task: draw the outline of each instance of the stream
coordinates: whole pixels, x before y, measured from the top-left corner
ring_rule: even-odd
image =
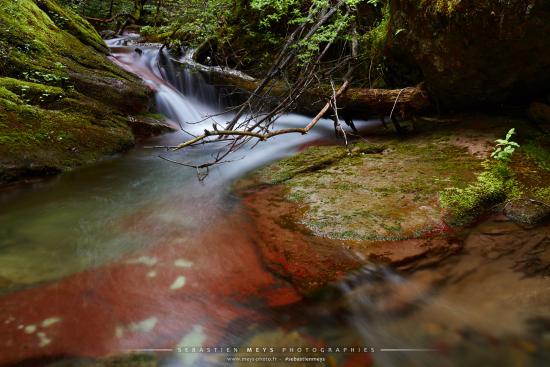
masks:
[[[442,326],[447,320],[475,320],[474,308],[462,308],[453,303],[453,292],[431,302],[419,283],[404,278],[381,266],[367,265],[318,298],[304,300],[289,283],[266,270],[257,252],[254,226],[230,188],[233,182],[255,168],[292,154],[305,145],[332,138],[332,121],[321,121],[309,135],[282,135],[249,151],[245,146],[230,162],[210,169],[208,178],[200,183],[195,170],[160,159],[159,155],[180,162],[204,161],[216,152],[214,143],[174,153],[149,147],[175,145],[189,138],[186,132],[197,133],[212,125],[210,118],[198,124],[189,124],[222,111],[228,102],[224,94],[202,80],[201,76],[168,61],[164,67],[159,67],[159,50],[154,47],[142,47],[142,55],[119,39],[110,41],[113,61],[142,78],[156,93],[157,109],[176,126],[186,129],[141,141],[130,151],[46,180],[0,193],[0,366],[85,365],[96,358],[133,354],[149,356],[162,366],[200,366],[245,365],[245,361],[225,359],[235,355],[233,347],[339,347],[362,346],[364,352],[333,351],[323,363],[304,363],[308,365],[376,366],[543,365],[549,354],[529,351],[533,343],[538,351],[538,343],[512,327],[511,332],[491,336],[492,323],[460,339]],[[387,292],[413,288],[413,308],[424,308],[420,314],[396,313],[379,305],[389,302]],[[279,127],[307,125],[310,117],[288,114],[277,121]],[[185,347],[221,348],[203,353],[190,353]],[[357,121],[358,128],[368,126],[373,121]],[[267,356],[271,353],[251,353],[246,357]],[[483,292],[478,292],[480,306],[484,304]],[[231,117],[221,114],[216,120]],[[466,257],[460,264],[471,263]]]

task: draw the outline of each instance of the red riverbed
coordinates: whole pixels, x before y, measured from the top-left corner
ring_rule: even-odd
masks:
[[[51,283],[37,286],[5,296],[0,299],[0,365],[9,365],[17,362],[75,356],[97,357],[120,353],[137,348],[173,348],[187,335],[187,340],[199,340],[204,345],[214,346],[229,333],[239,334],[239,330],[228,330],[229,325],[237,320],[244,320],[246,325],[266,318],[268,308],[290,304],[300,299],[291,286],[265,271],[253,245],[254,229],[247,221],[240,209],[236,209],[226,217],[212,222],[209,231],[200,230],[182,237],[178,232],[171,233],[141,252],[133,254],[108,265],[85,271]],[[142,230],[147,231],[149,226],[136,218],[127,218],[123,226],[134,228],[133,222],[138,221]]]

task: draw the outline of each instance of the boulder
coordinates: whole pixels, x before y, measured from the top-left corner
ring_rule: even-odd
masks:
[[[20,0],[16,2],[2,2],[0,14],[0,184],[25,178],[57,173],[131,147],[135,139],[127,122],[127,114],[141,114],[147,111],[152,93],[139,78],[123,70],[108,59],[108,47],[90,24],[71,10],[62,6],[55,0]]]
[[[427,0],[423,1],[401,0],[391,0],[390,5],[391,19],[387,46],[385,51],[389,70],[386,74],[391,75],[396,83],[408,84],[425,81],[431,96],[437,99],[442,108],[494,107],[506,102],[528,102],[547,93],[550,80],[550,38],[544,35],[550,34],[550,2],[543,0],[511,0],[507,1],[493,0]],[[417,80],[411,80],[412,70],[418,70]]]
[[[546,123],[550,123],[550,105],[540,102],[532,102],[529,107],[527,112],[529,117],[535,122],[544,124]]]
[[[528,199],[519,199],[507,203],[504,210],[507,217],[516,223],[527,228],[534,227],[550,218],[550,206],[540,201]]]

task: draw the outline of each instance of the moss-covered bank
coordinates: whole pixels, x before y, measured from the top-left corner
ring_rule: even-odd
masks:
[[[127,122],[127,115],[144,113],[148,107],[150,92],[136,77],[122,70],[107,59],[108,48],[98,34],[85,20],[52,0],[24,0],[12,1],[2,0],[0,4],[0,183],[12,181],[25,176],[53,173],[94,160],[102,156],[123,150],[132,145],[134,138]]]

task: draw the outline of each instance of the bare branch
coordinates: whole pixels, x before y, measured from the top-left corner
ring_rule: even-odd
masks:
[[[308,125],[303,128],[291,128],[275,130],[268,133],[263,134],[252,131],[226,130],[217,130],[213,131],[205,130],[204,134],[200,135],[193,139],[187,141],[176,146],[173,150],[177,150],[194,145],[200,142],[204,142],[208,138],[214,136],[229,136],[258,138],[260,141],[264,141],[275,136],[292,133],[306,134],[313,128],[332,106],[332,101],[335,100],[343,94],[349,86],[350,80],[346,79],[337,91],[333,95],[332,99],[328,101],[325,105],[311,121]]]

